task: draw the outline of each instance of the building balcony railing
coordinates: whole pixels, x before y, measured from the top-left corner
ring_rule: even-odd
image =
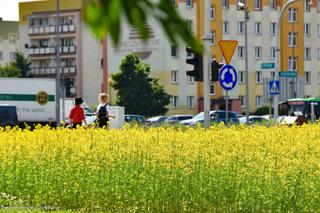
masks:
[[[29,55],[30,57],[37,56],[50,55],[54,55],[56,52],[56,47],[52,47],[54,46],[50,47],[30,47],[28,50]],[[59,48],[60,52],[60,54],[64,55],[65,54],[75,54],[76,52],[76,46],[72,45],[74,46],[63,46]]]
[[[29,26],[28,32],[29,36],[36,36],[48,34],[52,34],[56,33],[56,26],[54,25],[49,25],[45,26]],[[63,25],[59,27],[59,32],[62,33],[74,33],[76,30],[75,25]]]
[[[55,75],[56,73],[56,67],[34,67],[32,68],[31,69],[31,74],[34,75]],[[76,74],[76,68],[75,66],[72,66],[68,67],[61,67],[60,69],[60,73],[67,74]]]

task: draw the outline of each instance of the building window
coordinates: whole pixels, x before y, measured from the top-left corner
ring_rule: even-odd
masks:
[[[304,47],[304,59],[307,60],[311,60],[311,48],[310,47],[306,47],[305,49]]]
[[[0,52],[0,61],[4,60],[3,59],[3,52]]]
[[[261,59],[262,58],[261,54],[262,52],[262,48],[260,47],[255,47],[255,58],[257,59]]]
[[[271,59],[275,59],[276,57],[276,48],[275,47],[271,47],[270,50],[270,55]]]
[[[187,83],[189,84],[193,84],[194,82],[194,77],[192,76],[187,76]]]
[[[189,29],[192,33],[193,31],[193,21],[189,19],[187,19],[188,30]]]
[[[10,33],[8,34],[9,42],[9,43],[13,44],[17,42],[17,34],[15,33]]]
[[[187,96],[187,105],[188,109],[190,109],[194,108],[194,96]]]
[[[276,0],[270,0],[270,10],[275,11],[277,9]]]
[[[173,57],[177,57],[177,49],[178,49],[177,45],[171,45],[171,56]]]
[[[223,34],[228,34],[229,32],[229,22],[227,21],[223,21],[222,26],[222,30]]]
[[[238,33],[240,34],[244,34],[245,29],[245,25],[244,21],[238,21]]]
[[[297,8],[289,8],[288,13],[289,11],[288,21],[291,22],[296,22],[297,20]]]
[[[320,84],[320,72],[318,72],[318,84]]]
[[[305,82],[306,84],[310,84],[311,82],[311,73],[307,71],[304,73],[305,78]]]
[[[310,12],[310,4],[311,4],[310,0],[304,0],[304,11],[306,12]]]
[[[244,57],[244,46],[238,46],[238,57],[239,59],[243,59]]]
[[[229,0],[222,0],[222,8],[226,8],[225,9],[229,8]]]
[[[174,84],[178,83],[178,71],[174,70],[175,71],[171,71],[171,83],[175,83]]]
[[[310,25],[310,23],[305,23],[304,26],[304,35],[310,36],[311,32]]]
[[[215,19],[215,7],[212,3],[210,6],[210,19],[213,20]]]
[[[276,35],[276,31],[277,29],[276,30],[276,26],[277,28],[276,23],[271,23],[270,26],[270,34],[272,35]]]
[[[172,107],[173,109],[177,109],[179,106],[179,97],[177,96],[173,96],[172,99]]]
[[[211,96],[215,95],[215,87],[214,83],[211,83],[210,86],[210,94]]]
[[[244,108],[245,106],[245,96],[239,96],[239,98],[241,102],[241,107]]]
[[[238,81],[239,79],[239,83],[245,83],[245,71],[239,71],[238,79],[239,77]]]
[[[292,71],[296,71],[297,69],[297,57],[294,57],[290,56],[289,59],[289,70]]]
[[[261,10],[262,9],[261,6],[261,0],[254,0],[254,9],[257,10]]]
[[[190,8],[191,6],[192,8],[192,0],[186,0],[186,7]]]
[[[256,96],[256,107],[261,107],[262,103],[262,96]]]
[[[10,60],[15,60],[16,58],[17,53],[15,52],[10,52]]]
[[[320,48],[318,48],[318,60],[320,60]]]
[[[262,83],[262,72],[260,71],[256,71],[256,83]]]
[[[320,0],[318,0],[317,3],[317,12],[320,12]]]
[[[270,73],[270,77],[274,79],[275,77],[275,71],[271,71]]]
[[[255,22],[255,34],[257,35],[261,35],[261,22]]]
[[[175,6],[176,6],[176,0],[171,0],[171,4]]]
[[[320,24],[318,24],[318,29],[317,32],[319,38],[320,36]],[[319,0],[319,1],[320,1],[320,0]]]
[[[215,43],[215,31],[213,31],[215,30],[211,31],[211,45],[214,45]]]
[[[289,32],[288,41],[289,47],[296,47],[297,41],[297,33],[295,32]]]

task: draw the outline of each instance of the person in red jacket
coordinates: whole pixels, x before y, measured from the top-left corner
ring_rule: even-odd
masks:
[[[76,128],[78,125],[81,126],[83,121],[86,126],[87,126],[87,122],[86,124],[84,109],[81,106],[82,103],[84,102],[82,98],[80,97],[75,99],[75,105],[71,110],[69,117],[70,125],[74,128]]]

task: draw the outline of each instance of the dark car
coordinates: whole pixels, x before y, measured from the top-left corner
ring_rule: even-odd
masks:
[[[125,122],[130,123],[134,123],[143,124],[145,123],[145,119],[144,116],[138,115],[127,115],[123,116],[125,117]]]
[[[226,111],[220,110],[221,111],[216,111],[210,116],[211,118],[211,122],[218,123],[222,122],[226,123]],[[239,119],[237,113],[230,111],[228,113],[228,122],[231,123],[237,123],[237,124],[239,123]]]
[[[154,117],[147,119],[146,124],[148,126],[158,126],[160,125],[165,121],[167,117],[165,116],[156,116],[158,117]]]
[[[12,127],[18,125],[18,121],[17,110],[16,106],[2,105],[0,105],[0,126],[4,127],[6,126],[10,126]]]
[[[171,125],[178,124],[182,121],[187,120],[193,118],[193,116],[191,115],[173,115],[175,116],[170,116],[163,122],[167,124],[173,124]]]

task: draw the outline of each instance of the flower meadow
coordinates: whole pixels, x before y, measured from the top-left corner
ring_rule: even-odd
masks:
[[[60,129],[52,130],[48,127],[38,127],[34,131],[17,129],[2,129],[0,133],[0,206],[4,208],[11,207],[25,209],[87,211],[128,212],[255,212],[259,211],[282,212],[320,212],[320,125],[303,125],[305,126],[282,127],[278,126],[270,127],[259,126],[255,127],[236,126],[228,128],[221,126],[211,127],[210,131],[200,128],[169,128],[165,127],[145,129],[137,127],[127,127],[121,130],[87,129]]]

